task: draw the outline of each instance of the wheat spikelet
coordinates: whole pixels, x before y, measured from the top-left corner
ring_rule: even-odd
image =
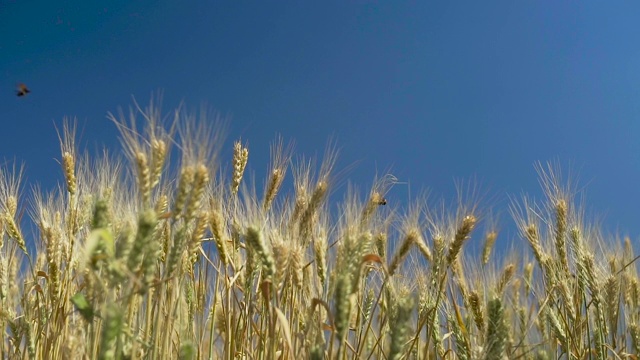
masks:
[[[239,186],[242,179],[243,175],[248,159],[248,148],[244,147],[240,141],[236,141],[234,144],[233,167],[233,172],[231,190],[232,194],[235,195],[238,193]]]
[[[399,248],[394,255],[388,269],[390,275],[393,275],[402,261],[403,261],[406,256],[412,245],[419,241],[420,235],[417,229],[411,229],[407,231],[404,239]]]
[[[424,239],[425,238],[420,237],[420,238],[416,243],[417,248],[427,261],[431,262],[432,260],[432,254],[430,249],[426,243]]]
[[[281,288],[286,279],[287,275],[287,271],[289,267],[291,248],[281,240],[277,240],[272,242],[272,247],[274,256],[275,266],[275,271],[274,282],[278,288]]]
[[[569,272],[566,247],[567,219],[568,206],[566,200],[560,199],[556,204],[556,216],[555,239],[556,250],[561,267],[565,272]]]
[[[251,248],[258,256],[261,262],[262,266],[263,274],[267,279],[271,279],[275,272],[275,266],[272,254],[264,242],[264,240],[259,230],[251,226],[247,228],[245,235],[245,239],[247,246]]]
[[[192,264],[196,262],[198,258],[198,254],[203,240],[208,223],[209,215],[207,211],[202,211],[196,218],[195,224],[193,230],[191,234],[189,246],[188,250],[188,254],[190,258],[190,263]]]
[[[17,209],[18,205],[17,197],[14,195],[9,195],[6,200],[6,207],[9,214],[13,217],[15,217],[17,213]]]
[[[4,213],[2,218],[6,227],[6,232],[8,236],[14,240],[19,247],[25,254],[27,253],[26,244],[21,232],[18,226],[12,216],[8,213]]]
[[[378,255],[384,260],[386,259],[387,239],[387,233],[383,231],[376,233],[376,235],[374,241],[375,247]]]
[[[76,191],[76,187],[75,164],[75,159],[73,155],[69,152],[65,151],[62,155],[62,167],[64,171],[65,178],[67,179],[67,190],[71,195],[75,195]]]
[[[167,157],[168,150],[165,140],[155,138],[151,140],[151,155],[150,178],[150,188],[154,188],[158,185],[160,181],[163,168]]]
[[[204,164],[200,164],[196,166],[194,178],[191,192],[189,198],[189,202],[186,209],[185,216],[185,221],[189,222],[188,221],[194,218],[196,211],[200,208],[203,197],[204,192],[207,185],[209,181],[209,173],[207,168]]]
[[[187,235],[187,225],[183,223],[178,229],[173,237],[173,243],[169,250],[166,262],[167,264],[165,270],[165,278],[169,278],[173,276],[177,268],[182,265],[181,259],[182,260],[185,249],[185,245],[187,242],[188,233]]]
[[[480,332],[485,332],[485,327],[484,312],[479,294],[475,290],[470,292],[468,299],[472,311],[474,323]]]
[[[265,211],[269,209],[281,187],[287,171],[288,164],[291,158],[292,145],[290,145],[284,148],[282,138],[278,137],[270,146],[271,160],[270,171],[268,179],[266,183],[263,204],[263,208]]]
[[[567,338],[565,330],[561,322],[553,309],[549,307],[550,308],[546,308],[547,320],[551,326],[553,333],[562,345],[566,347],[567,343]]]
[[[533,283],[533,273],[534,265],[532,262],[528,262],[525,266],[523,275],[525,283],[525,292],[528,293],[530,292],[532,283]]]
[[[360,260],[362,256],[361,249],[361,244],[358,243],[358,239],[347,229],[345,229],[344,238],[339,247],[336,267],[331,279],[329,283],[335,284],[334,295],[334,319],[337,337],[340,341],[344,340],[348,330],[351,317],[352,297],[357,287],[358,277],[362,264]]]
[[[318,181],[309,201],[307,207],[303,212],[300,222],[300,234],[303,246],[307,246],[310,240],[309,237],[312,231],[314,216],[316,216],[318,208],[320,207],[328,191],[328,185],[327,181]]]
[[[339,340],[344,340],[348,328],[351,311],[351,301],[350,299],[352,291],[352,278],[348,273],[340,272],[337,275],[335,288],[334,299],[335,312],[334,316],[335,320],[335,326],[336,334]]]
[[[541,268],[546,261],[547,256],[543,250],[540,244],[539,235],[537,228],[535,224],[532,223],[527,226],[525,231],[527,239],[534,253],[534,255]]]
[[[461,249],[464,242],[469,238],[470,234],[474,228],[477,220],[475,216],[471,215],[466,215],[463,219],[461,226],[457,230],[454,237],[453,241],[450,246],[447,256],[447,262],[450,266],[454,263]]]
[[[51,299],[57,300],[59,292],[60,283],[58,263],[61,262],[59,248],[60,250],[59,238],[53,234],[52,230],[49,226],[41,230],[43,233],[43,239],[45,240],[46,256],[47,260]]]
[[[315,261],[318,276],[323,287],[326,281],[327,263],[327,252],[328,252],[326,236],[323,233],[318,236],[314,236],[313,245]]]
[[[497,238],[497,232],[493,231],[491,231],[486,234],[485,239],[485,243],[483,248],[482,257],[482,262],[485,266],[488,262],[495,242]]]
[[[224,231],[224,219],[220,209],[212,204],[209,214],[210,214],[209,221],[210,227],[215,244],[218,252],[218,256],[222,263],[226,266],[229,262],[229,251],[227,245],[228,239]]]
[[[287,266],[285,271],[286,277],[291,283],[297,291],[303,288],[303,270],[304,252],[303,248],[299,245],[293,244],[287,252],[288,259],[286,264]],[[310,277],[307,282],[308,287],[310,284]]]
[[[13,239],[23,251],[26,255],[26,248],[22,234],[15,220],[17,214],[18,202],[20,191],[20,185],[24,169],[24,165],[17,168],[15,163],[11,170],[7,168],[0,168],[0,224],[2,239],[0,239],[0,249],[2,249],[4,242],[4,233]]]
[[[75,172],[75,166],[76,162],[75,155],[75,147],[74,143],[75,141],[76,127],[75,120],[72,125],[67,118],[65,119],[63,125],[63,136],[59,135],[60,147],[62,155],[62,162],[63,172],[66,180],[67,190],[72,197],[76,194],[77,186],[77,182]]]
[[[162,193],[157,199],[154,208],[155,212],[160,216],[164,215],[165,214],[169,211],[169,198],[166,194]]]
[[[9,295],[8,290],[9,289],[8,285],[9,281],[8,276],[8,262],[6,258],[0,253],[0,301],[4,301],[7,297]],[[0,324],[2,321],[0,319]]]
[[[618,316],[620,308],[620,283],[618,278],[614,275],[610,275],[606,280],[604,285],[605,299],[605,313],[608,320],[608,325],[611,332],[616,333],[618,326]]]
[[[497,294],[502,295],[504,290],[506,286],[513,277],[513,276],[515,272],[515,264],[511,263],[506,266],[503,271],[498,282],[498,284],[496,290]]]
[[[264,199],[263,204],[263,209],[266,210],[270,208],[272,203],[276,196],[284,180],[285,174],[285,170],[280,168],[274,168],[271,172],[266,190]]]
[[[440,279],[441,279],[444,262],[446,260],[445,255],[445,243],[444,238],[439,234],[435,234],[432,240],[434,247],[434,254],[432,258],[432,262],[431,271],[432,274],[431,279],[431,285],[432,289],[439,289],[440,284],[439,283]]]
[[[174,201],[174,205],[172,213],[174,219],[182,218],[182,212],[186,204],[189,195],[189,191],[192,189],[195,178],[196,169],[192,166],[183,166],[181,170],[179,183]]]
[[[148,162],[147,156],[143,151],[139,151],[134,154],[134,157],[137,169],[138,183],[140,193],[142,197],[143,204],[148,204],[151,196],[151,174]]]

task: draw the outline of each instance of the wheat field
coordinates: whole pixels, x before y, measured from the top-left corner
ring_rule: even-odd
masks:
[[[245,142],[233,142],[233,159],[222,159],[223,138],[219,127],[179,109],[167,116],[152,101],[148,107],[132,106],[130,111],[108,115],[121,133],[121,150],[93,157],[77,148],[75,125],[69,120],[60,134],[61,185],[48,193],[36,188],[25,190],[21,165],[0,168],[0,358],[5,359],[526,359],[636,359],[640,348],[640,284],[631,239],[605,235],[585,214],[583,200],[554,163],[537,165],[545,198],[537,201],[530,198],[510,199],[510,220],[519,231],[512,252],[492,248],[501,235],[476,193],[461,191],[458,201],[429,203],[426,196],[418,196],[404,208],[384,198],[397,181],[390,173],[377,177],[369,190],[348,186],[341,201],[328,201],[340,182],[336,146],[329,146],[321,160],[295,157],[293,148],[277,137],[272,143],[270,164],[261,190],[247,180],[245,170],[251,154]],[[481,252],[464,251],[471,241],[480,244]]]

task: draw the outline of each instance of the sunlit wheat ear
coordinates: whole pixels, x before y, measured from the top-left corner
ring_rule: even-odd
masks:
[[[387,251],[387,243],[388,241],[387,236],[388,236],[386,231],[380,231],[378,232],[377,232],[374,238],[374,242],[375,248],[377,252],[381,259],[385,260],[386,259]]]
[[[492,250],[498,235],[496,231],[489,231],[486,235],[485,237],[485,241],[483,249],[482,258],[482,264],[485,265],[488,263],[491,253]]]
[[[334,299],[335,315],[334,313],[336,335],[340,341],[344,340],[348,328],[351,311],[351,296],[353,284],[352,276],[344,271],[337,273],[335,288]]]
[[[187,202],[190,190],[192,189],[195,178],[196,170],[194,166],[183,166],[180,171],[180,176],[178,186],[175,193],[174,203],[172,213],[175,220],[179,219],[183,217],[183,212]]]
[[[55,234],[53,229],[51,227],[47,227],[41,230],[42,234],[41,235],[45,242],[45,246],[48,270],[50,289],[50,293],[52,300],[57,301],[60,288],[60,270],[58,264],[62,262],[61,255],[61,247],[59,234]]]
[[[273,168],[270,174],[269,178],[265,192],[265,197],[263,203],[263,209],[268,210],[276,196],[286,175],[286,169],[280,168]]]
[[[483,303],[478,292],[474,290],[470,292],[468,299],[470,304],[474,322],[476,326],[480,332],[485,332],[485,325],[484,310]]]
[[[306,208],[303,212],[300,221],[299,234],[302,245],[307,246],[311,240],[310,237],[318,211],[322,204],[327,194],[329,185],[327,181],[319,181],[316,185],[316,187],[313,192]]]
[[[326,280],[327,264],[327,260],[328,246],[327,241],[326,234],[322,233],[313,238],[313,247],[314,251],[315,265],[317,270],[317,274],[323,287],[325,285]]]
[[[543,250],[540,241],[538,229],[535,224],[531,223],[524,229],[525,235],[533,251],[535,257],[541,267],[542,267],[548,258],[547,254]]]
[[[58,134],[59,138],[62,161],[63,172],[66,180],[67,190],[72,197],[76,194],[77,184],[76,176],[75,172],[76,162],[75,135],[76,137],[76,124],[75,120],[71,121],[65,118],[63,124],[63,134]]]
[[[609,275],[606,280],[604,286],[605,296],[605,305],[606,317],[608,321],[608,325],[611,332],[616,330],[618,326],[620,306],[620,282],[618,277],[614,275]]]
[[[208,226],[209,216],[208,212],[202,210],[195,218],[195,223],[192,232],[190,236],[190,241],[188,247],[189,265],[194,264],[198,260],[198,256],[200,252],[202,241],[203,241],[207,226]]]
[[[389,266],[388,270],[390,275],[393,275],[399,266],[406,256],[410,249],[412,245],[420,241],[421,236],[418,229],[410,228],[407,232],[400,246],[396,251]]]
[[[281,137],[279,137],[270,145],[270,151],[271,163],[269,168],[270,172],[267,179],[265,187],[263,203],[263,209],[266,210],[270,209],[272,203],[280,189],[284,180],[292,154],[293,146],[289,145],[285,148]]]
[[[555,205],[556,215],[555,240],[555,244],[558,258],[561,266],[564,271],[567,272],[569,271],[568,264],[566,248],[567,220],[568,214],[568,205],[565,199],[559,199]]]
[[[631,239],[629,236],[625,236],[624,239],[624,252],[623,261],[626,263],[630,262],[633,258],[635,254],[632,243]]]
[[[432,261],[432,254],[430,249],[426,243],[425,239],[421,237],[420,238],[416,243],[416,245],[418,249],[425,259],[426,260],[430,262]]]
[[[167,217],[169,210],[169,198],[167,194],[165,193],[161,193],[157,198],[155,201],[154,209],[156,213],[160,217]]]
[[[151,196],[151,174],[148,162],[147,156],[144,152],[140,151],[134,154],[134,158],[136,165],[137,171],[138,185],[140,193],[142,197],[143,204],[148,204]]]
[[[204,164],[200,164],[196,166],[194,180],[185,214],[185,221],[188,221],[194,218],[197,210],[200,209],[203,198],[203,195],[207,186],[209,182],[209,172],[207,168]]]
[[[67,190],[71,195],[75,195],[76,191],[76,183],[75,170],[74,172],[75,166],[75,160],[73,154],[65,151],[62,155],[62,162],[65,176],[67,185]]]
[[[151,141],[151,155],[150,178],[150,187],[153,188],[157,186],[160,182],[162,171],[168,155],[168,147],[165,141],[161,139],[153,138]]]
[[[261,232],[256,228],[251,226],[247,228],[244,238],[247,246],[251,248],[251,250],[255,252],[261,262],[263,275],[265,279],[272,279],[275,272],[275,266],[272,253],[265,243],[264,239]]]
[[[334,284],[334,321],[337,338],[342,342],[347,334],[351,317],[352,295],[354,291],[356,278],[359,272],[359,265],[361,256],[355,235],[345,228],[342,240],[339,245],[335,271],[331,272],[329,284]]]
[[[291,249],[285,243],[282,239],[273,239],[271,243],[275,265],[275,270],[274,283],[279,290],[284,283],[287,276],[287,271],[289,266],[290,256]]]
[[[9,289],[8,282],[9,284],[8,271],[8,259],[2,254],[0,254],[0,301],[4,301],[9,294],[8,289]]]
[[[525,284],[525,294],[529,294],[531,287],[533,283],[533,272],[534,266],[533,262],[528,262],[525,266],[523,276]]]
[[[246,166],[248,161],[249,150],[240,141],[236,141],[234,144],[233,165],[233,169],[231,189],[231,193],[235,196],[238,192],[239,188],[244,172]]]
[[[225,231],[225,221],[221,210],[212,200],[211,203],[209,215],[209,222],[212,235],[214,241],[218,252],[218,256],[223,265],[228,265],[230,257],[229,249],[228,245],[229,239]]]
[[[604,316],[604,309],[602,304],[603,300],[601,289],[601,280],[596,271],[593,254],[585,254],[580,261],[579,267],[579,276],[583,278],[582,282],[585,282],[591,296],[591,306],[594,310],[594,334],[595,342],[594,346],[595,352],[597,358],[605,358],[605,354],[606,350],[604,344],[604,337],[606,333],[606,326]]]
[[[552,333],[557,339],[557,341],[565,347],[567,343],[567,338],[565,329],[556,312],[552,307],[545,308],[546,318],[551,328]]]
[[[501,274],[497,284],[496,291],[498,295],[502,295],[507,285],[513,277],[515,272],[515,264],[511,263],[506,266]]]
[[[582,236],[582,232],[578,226],[573,226],[569,232],[569,238],[571,242],[573,253],[576,258],[580,258],[583,254],[584,246]]]
[[[476,224],[477,220],[474,215],[466,215],[463,219],[461,224],[457,230],[454,237],[453,241],[450,246],[447,255],[447,264],[452,265],[458,256],[463,244],[466,240],[470,238],[470,235]]]
[[[9,237],[14,240],[19,247],[25,254],[27,253],[26,244],[24,238],[20,229],[12,216],[8,213],[2,214],[2,219],[4,222],[6,228],[6,232]]]
[[[11,168],[5,167],[0,167],[0,223],[2,223],[3,232],[13,239],[20,248],[26,253],[26,245],[19,226],[16,220],[18,205],[18,200],[20,196],[20,189],[24,166],[17,167],[15,164]],[[3,245],[3,239],[0,239],[0,245]]]

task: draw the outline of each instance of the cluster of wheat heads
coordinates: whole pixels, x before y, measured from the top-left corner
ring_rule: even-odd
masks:
[[[167,120],[153,103],[148,108],[133,107],[129,114],[109,115],[120,130],[127,166],[106,153],[95,158],[77,153],[74,127],[68,123],[60,136],[63,184],[45,195],[36,187],[27,202],[22,199],[21,167],[4,167],[0,173],[0,356],[5,359],[411,359],[633,359],[640,348],[640,286],[630,241],[610,241],[587,221],[569,186],[564,186],[555,166],[538,168],[546,197],[540,204],[530,200],[512,201],[512,213],[527,250],[515,255],[491,250],[499,233],[472,196],[449,205],[428,206],[425,197],[415,198],[405,212],[383,198],[396,179],[387,175],[377,179],[364,199],[351,187],[340,204],[328,205],[328,195],[336,184],[334,148],[329,148],[317,169],[312,161],[292,159],[292,150],[277,139],[271,149],[271,158],[261,197],[243,178],[249,155],[248,145],[235,141],[231,162],[218,159],[221,140],[216,128],[179,110]],[[477,254],[464,253],[465,244],[471,241],[485,244]],[[283,179],[291,172],[293,190],[282,196]],[[33,226],[33,239],[26,236],[28,226]],[[169,157],[177,157],[176,166],[169,166]]]

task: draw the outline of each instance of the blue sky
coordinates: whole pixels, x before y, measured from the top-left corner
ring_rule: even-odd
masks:
[[[105,113],[132,105],[131,96],[146,104],[152,91],[164,90],[164,108],[169,111],[183,100],[193,109],[205,103],[229,118],[228,150],[238,136],[249,142],[251,168],[260,175],[268,161],[268,146],[277,133],[296,142],[296,154],[320,154],[331,135],[341,148],[339,168],[358,163],[347,175],[350,180],[367,186],[376,172],[390,169],[401,181],[410,182],[412,194],[429,188],[434,196],[453,197],[455,179],[477,178],[492,195],[504,226],[510,224],[504,195],[540,194],[533,162],[557,159],[579,173],[579,183],[586,186],[589,208],[604,217],[607,228],[637,238],[640,228],[637,218],[640,202],[640,46],[639,3],[528,1],[462,2],[373,2],[117,1],[95,3],[84,1],[0,1],[0,141],[0,158],[26,162],[28,183],[40,182],[48,188],[62,177],[55,159],[59,157],[55,127],[65,116],[78,117],[82,143],[90,149],[117,146],[117,132]],[[407,202],[407,185],[398,185],[388,196],[390,201]],[[33,92],[23,99],[14,96],[15,83],[25,82]]]

